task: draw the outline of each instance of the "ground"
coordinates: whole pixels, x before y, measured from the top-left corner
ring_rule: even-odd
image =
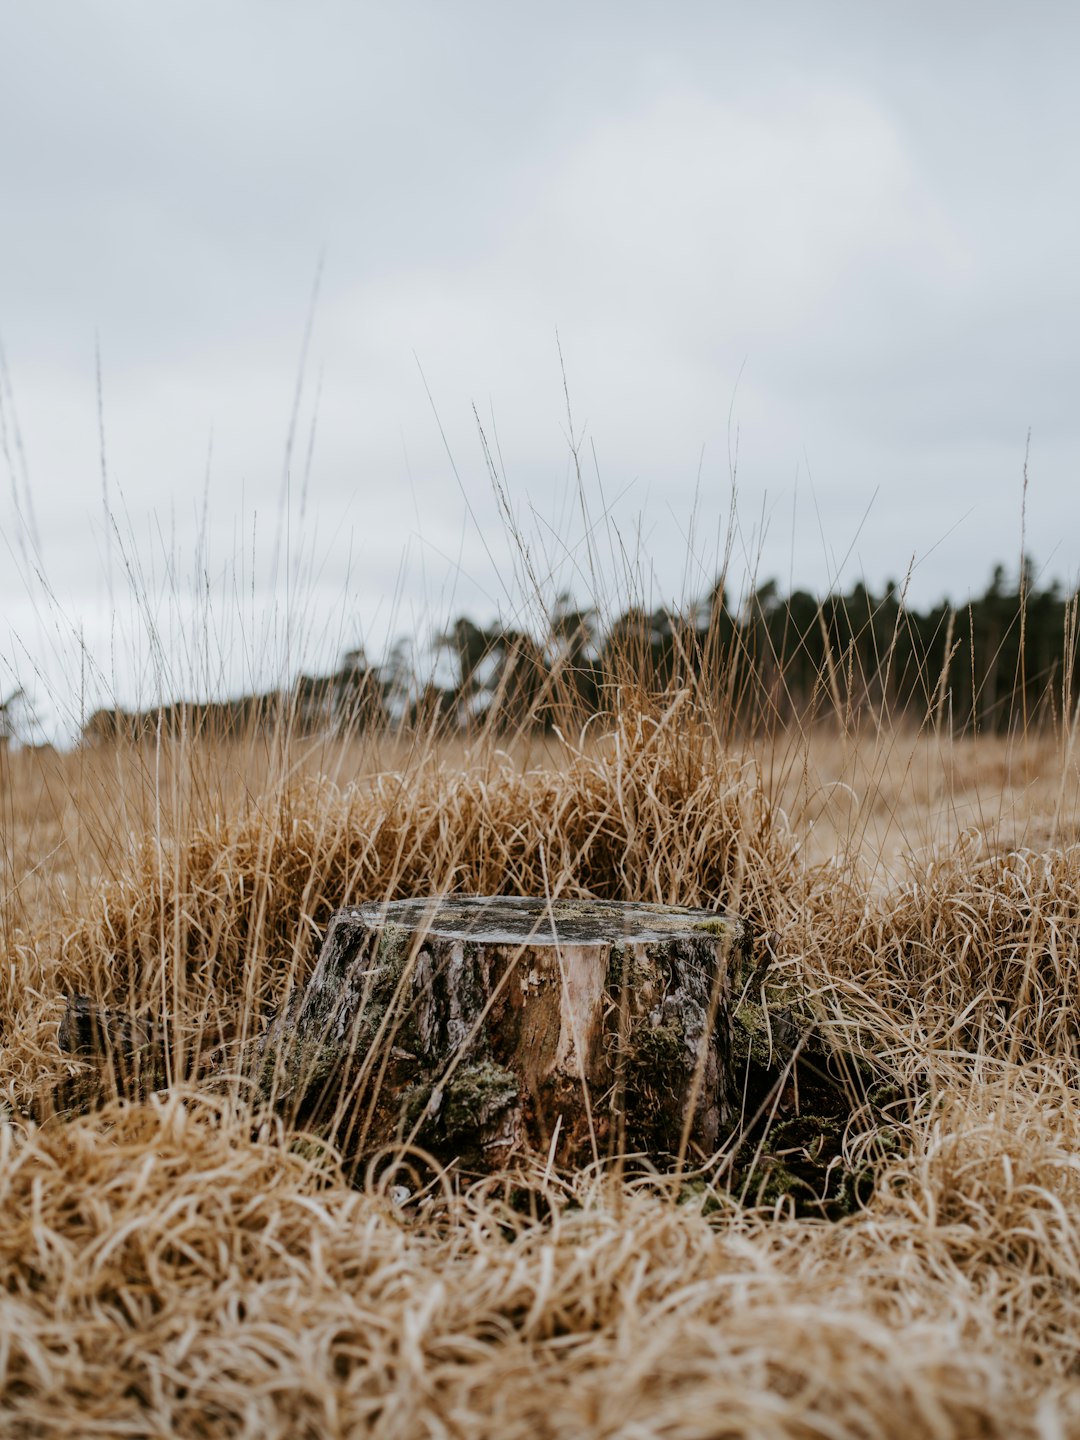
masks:
[[[735,739],[684,707],[652,729],[609,716],[581,748],[552,739],[437,747],[374,739],[273,746],[261,742],[0,755],[4,950],[0,1002],[0,1430],[17,1435],[703,1436],[1080,1436],[1080,1089],[1076,1078],[1080,889],[1080,796],[1071,734],[967,740],[881,729]],[[769,966],[746,977],[747,1109],[755,1072],[788,1075],[724,1148],[678,1173],[623,1165],[563,1169],[541,1154],[481,1179],[418,1154],[373,1154],[347,1175],[326,1139],[297,1130],[249,1089],[232,1062],[310,972],[319,930],[339,903],[432,892],[545,894],[545,885],[577,894],[733,909],[751,921]],[[96,1108],[56,1105],[56,1094],[87,1062],[59,1050],[56,1032],[70,992],[162,1015],[169,1033],[167,1084]],[[838,1057],[848,1105],[839,1122],[821,1113],[814,1069],[783,1068],[810,1015],[817,1064]],[[813,1204],[828,1177],[844,1179],[843,1203]]]

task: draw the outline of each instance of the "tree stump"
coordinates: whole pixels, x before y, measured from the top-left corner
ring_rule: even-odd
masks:
[[[159,1029],[148,1016],[99,1006],[87,995],[70,994],[58,1028],[57,1040],[61,1051],[81,1060],[90,1060],[111,1078],[116,1094],[129,1096],[150,1090],[164,1083],[165,1071],[164,1047]]]
[[[271,1025],[261,1045],[259,1077],[263,1090],[299,1120],[328,1134],[353,1158],[389,1143],[416,1142],[439,1156],[482,1167],[498,1164],[513,1150],[529,1145],[571,1164],[624,1153],[711,1153],[730,1125],[735,1107],[730,1008],[732,970],[749,950],[748,928],[732,915],[664,905],[493,897],[453,897],[366,905],[339,910],[331,919],[312,978]]]

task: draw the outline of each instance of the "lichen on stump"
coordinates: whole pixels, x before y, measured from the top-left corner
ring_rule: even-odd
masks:
[[[454,1156],[471,1165],[492,1165],[526,1145],[574,1163],[616,1153],[709,1154],[726,1137],[736,1111],[730,1009],[732,972],[745,958],[750,940],[744,923],[730,915],[675,906],[495,897],[454,897],[346,907],[332,917],[312,979],[287,1005],[263,1038],[258,1075],[263,1090],[297,1119],[324,1131],[354,1157],[389,1143],[414,1140],[443,1158]]]

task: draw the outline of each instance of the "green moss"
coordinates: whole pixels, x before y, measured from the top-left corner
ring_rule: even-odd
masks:
[[[504,1112],[517,1103],[520,1091],[518,1079],[513,1073],[490,1060],[483,1060],[460,1068],[443,1085],[427,1080],[411,1084],[402,1096],[400,1110],[403,1133],[411,1132],[415,1127],[420,1141],[436,1144],[468,1140],[495,1126]]]
[[[610,994],[617,995],[625,985],[632,991],[643,982],[649,978],[650,972],[648,965],[634,948],[617,943],[611,945],[606,976],[606,986]]]
[[[449,1140],[487,1128],[519,1098],[519,1081],[513,1073],[488,1059],[471,1065],[460,1067],[446,1084],[439,1118],[445,1137]]]
[[[635,1028],[632,1034],[633,1067],[659,1078],[678,1070],[680,1073],[685,1067],[685,1042],[681,1027],[674,1023],[666,1023],[655,1026],[644,1023]]]
[[[693,930],[719,936],[728,936],[732,934],[734,927],[731,921],[718,918],[714,920],[705,920],[694,924]]]
[[[678,1094],[686,1079],[686,1045],[681,1025],[676,1021],[654,1026],[644,1020],[631,1029],[623,1075],[621,1107],[628,1121],[627,1143],[631,1150],[643,1149],[656,1152],[670,1151],[678,1145],[679,1135],[671,1133],[672,1116],[678,1112],[678,1107],[673,1107],[671,1097]]]
[[[766,1067],[775,1062],[775,1040],[771,1033],[764,1007],[756,1002],[745,1001],[733,1015],[732,1047],[736,1064],[744,1063],[748,1058],[758,1065]]]
[[[679,1188],[676,1203],[680,1206],[696,1209],[700,1214],[707,1217],[721,1215],[730,1216],[736,1208],[735,1203],[731,1195],[700,1178],[696,1177],[682,1183]]]
[[[348,1057],[343,1047],[333,1043],[301,1038],[283,1056],[279,1051],[262,1054],[256,1077],[256,1087],[259,1098],[266,1102],[317,1095],[334,1076],[341,1077]]]
[[[785,1165],[781,1162],[768,1156],[755,1171],[754,1179],[757,1183],[756,1188],[748,1193],[747,1199],[756,1205],[767,1206],[775,1205],[779,1200],[809,1190],[806,1184]]]
[[[376,971],[374,982],[368,995],[360,1028],[366,1045],[376,1033],[395,997],[399,984],[413,952],[411,934],[401,926],[387,925],[380,934],[377,947],[370,964]]]
[[[818,1115],[805,1113],[778,1122],[771,1128],[769,1140],[770,1148],[777,1152],[794,1151],[800,1152],[800,1157],[812,1163],[821,1160],[826,1144],[833,1148],[838,1147],[844,1129],[845,1117],[833,1115]]]

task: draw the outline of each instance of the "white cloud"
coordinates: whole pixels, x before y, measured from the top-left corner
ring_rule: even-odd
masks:
[[[802,330],[860,266],[890,265],[916,271],[934,284],[956,276],[963,265],[963,247],[915,175],[895,125],[864,96],[806,91],[796,96],[770,94],[756,101],[727,102],[696,95],[667,96],[635,114],[601,124],[572,155],[554,182],[550,215],[540,218],[537,253],[548,257],[549,275],[571,283],[577,302],[624,310],[639,323],[697,326],[708,335],[720,324],[728,334],[766,344]]]

